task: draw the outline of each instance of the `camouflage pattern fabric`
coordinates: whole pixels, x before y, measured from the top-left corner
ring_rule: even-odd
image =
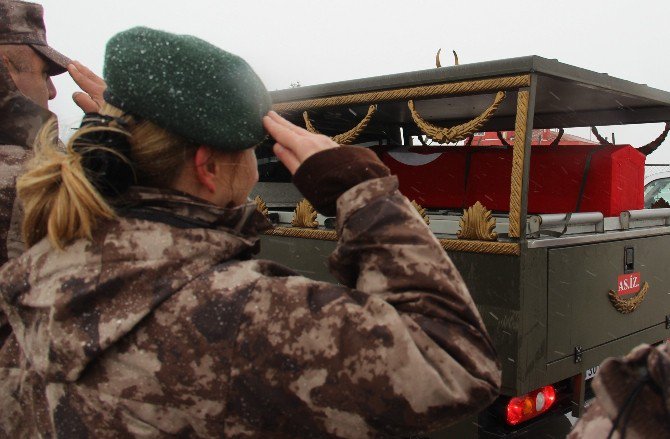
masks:
[[[177,192],[131,187],[130,205],[118,219],[100,222],[91,241],[79,240],[57,252],[44,240],[0,270],[0,307],[8,314],[14,332],[0,354],[0,437],[164,437],[273,437],[284,438],[341,437],[357,438],[402,436],[442,427],[486,407],[498,394],[500,370],[493,347],[474,304],[456,268],[407,199],[398,192],[395,176],[360,183],[338,199],[338,226],[341,238],[329,264],[344,286],[310,280],[275,262],[251,259],[258,246],[257,233],[270,225],[252,204],[224,210]]]
[[[30,155],[29,145],[31,145],[39,129],[53,114],[39,106],[18,91],[2,60],[0,58],[0,266],[6,262],[8,258],[17,256],[22,252],[24,247],[20,231],[20,224],[22,216],[22,209],[16,198],[16,179],[21,173],[24,165]],[[6,317],[0,310],[0,348],[11,331],[7,323]]]
[[[8,0],[0,0],[0,44],[28,45],[43,56],[49,65],[49,75],[56,75],[66,72],[70,59],[48,45],[46,37],[46,30],[43,17],[44,11],[42,6],[31,2]]]
[[[569,439],[586,438],[608,438],[616,422],[617,426],[611,437],[616,439],[624,437],[629,439],[670,438],[670,346],[667,342],[657,347],[645,345],[639,346],[623,358],[614,358],[606,360],[602,365],[593,383],[596,399],[576,425],[568,437]]]
[[[9,252],[14,257],[21,251],[23,246],[21,241],[19,224],[21,215],[15,210],[16,198],[16,179],[21,173],[24,165],[30,155],[30,148],[38,131],[42,126],[53,114],[37,105],[18,91],[2,60],[0,60],[0,266],[7,261]],[[14,224],[10,233],[12,218]]]
[[[0,23],[0,44],[37,44],[46,45],[46,32],[43,17],[43,6],[34,3],[9,0],[0,0],[0,15],[3,19]]]
[[[28,148],[14,145],[0,145],[0,265],[4,264],[10,257],[15,257],[23,251],[23,244],[20,232],[20,222],[22,215],[22,210],[20,204],[16,198],[16,179],[22,172],[25,163],[30,155]]]

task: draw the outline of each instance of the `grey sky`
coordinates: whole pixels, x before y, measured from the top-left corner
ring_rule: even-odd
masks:
[[[475,62],[529,55],[538,55],[670,91],[670,60],[667,56],[667,46],[670,41],[670,2],[662,0],[632,2],[627,0],[501,1],[401,1],[343,0],[323,2],[301,0],[267,1],[194,1],[120,0],[105,2],[74,0],[43,0],[50,44],[67,55],[82,62],[100,74],[105,44],[113,34],[136,25],[195,35],[243,57],[253,66],[270,90],[286,88],[294,81],[307,85],[432,68],[437,48],[443,48],[443,66],[453,62],[449,52],[455,48],[462,63]],[[65,128],[77,125],[81,115],[69,98],[76,87],[66,73],[56,78],[59,95],[51,106]],[[662,129],[662,123],[642,126],[602,128],[602,134],[615,132],[618,143],[644,144],[656,137]],[[670,140],[648,158],[648,162],[670,163]],[[588,129],[572,131],[588,138]]]

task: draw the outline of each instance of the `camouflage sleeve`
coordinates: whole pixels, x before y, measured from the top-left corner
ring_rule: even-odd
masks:
[[[328,284],[296,276],[263,278],[256,285],[244,310],[244,316],[238,337],[239,348],[231,372],[233,402],[229,406],[231,424],[242,425],[249,422],[267,427],[267,431],[289,433],[308,438],[317,430],[344,437],[388,437],[428,431],[448,424],[485,407],[497,396],[500,374],[495,352],[465,285],[444,251],[408,201],[398,192],[395,177],[364,182],[341,196],[338,205],[341,240],[331,260],[333,269],[348,286]],[[250,407],[265,407],[251,411]]]

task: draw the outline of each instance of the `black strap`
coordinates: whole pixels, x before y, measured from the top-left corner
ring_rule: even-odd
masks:
[[[628,396],[613,422],[613,425],[606,439],[611,439],[612,435],[619,428],[619,423],[623,420],[622,428],[620,434],[620,438],[624,439],[628,422],[630,417],[630,407],[646,384],[652,383],[651,382],[648,370],[645,370],[645,372],[636,386]]]
[[[565,218],[564,221],[564,225],[562,231],[558,232],[552,230],[546,229],[540,229],[538,233],[557,238],[563,236],[566,232],[568,228],[570,219],[571,219],[572,213],[567,213]]]
[[[589,151],[587,155],[580,185],[575,208],[573,212],[566,214],[564,222],[564,226],[561,232],[557,232],[550,230],[546,230],[540,229],[538,234],[542,235],[542,234],[554,237],[560,237],[564,235],[568,228],[569,222],[573,213],[579,212],[581,208],[581,204],[591,165],[592,158],[594,154],[607,146],[608,145],[601,145]]]
[[[585,188],[588,176],[590,169],[592,157],[595,153],[601,150],[606,147],[601,145],[595,148],[588,153],[581,181],[575,209],[575,212],[579,212],[583,195]]]

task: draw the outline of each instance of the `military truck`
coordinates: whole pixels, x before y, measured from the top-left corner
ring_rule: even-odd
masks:
[[[663,142],[670,125],[655,140],[642,147],[614,144],[598,133],[597,126],[670,122],[670,93],[537,56],[445,67],[272,92],[275,110],[297,124],[333,137],[337,142],[372,148],[399,178],[401,191],[411,199],[464,277],[496,347],[502,367],[501,398],[465,428],[474,436],[522,434],[558,412],[580,416],[589,397],[589,383],[604,358],[622,355],[640,343],[658,343],[670,336],[670,277],[666,274],[670,253],[670,208],[644,209],[643,194],[645,157]],[[258,205],[276,225],[262,237],[261,257],[277,260],[312,278],[333,281],[327,269],[327,259],[337,240],[333,219],[318,215],[291,185],[289,174],[267,148],[258,151],[260,181],[254,192]],[[591,126],[598,143],[560,140],[564,129]],[[558,140],[543,144],[533,137],[538,129],[554,129]],[[498,132],[496,145],[472,141],[483,132]]]

